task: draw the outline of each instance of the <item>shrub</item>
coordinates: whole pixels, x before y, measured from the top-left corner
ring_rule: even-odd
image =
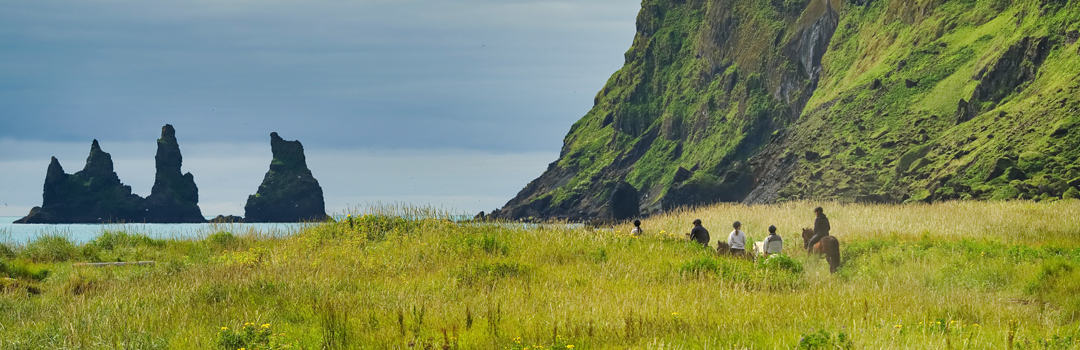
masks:
[[[121,232],[105,231],[87,244],[105,250],[112,250],[121,247],[133,247],[140,246],[161,247],[165,244],[164,240],[156,239],[147,236],[143,234],[130,234],[126,232]]]
[[[710,257],[700,257],[685,263],[679,268],[680,273],[693,275],[709,273],[719,273],[721,265],[717,259]]]
[[[800,273],[804,270],[802,264],[789,256],[782,254],[771,254],[767,259],[759,259],[758,266],[767,270],[785,270],[794,273]]]
[[[6,244],[0,243],[0,259],[14,259],[17,255],[15,251],[10,247]]]
[[[234,235],[230,232],[224,231],[220,231],[206,237],[205,241],[211,245],[216,247],[219,249],[236,249],[240,244],[240,240]]]
[[[823,329],[817,332],[803,335],[798,344],[798,349],[810,350],[819,349],[850,349],[853,347],[850,339],[844,332],[839,332],[835,338],[833,337],[831,333]]]
[[[42,268],[36,268],[25,263],[16,261],[4,262],[0,261],[0,275],[5,275],[11,278],[17,279],[43,281],[49,274],[49,270]]]
[[[80,255],[79,249],[66,237],[61,235],[42,235],[27,244],[21,252],[22,256],[34,262],[62,262],[72,260]]]

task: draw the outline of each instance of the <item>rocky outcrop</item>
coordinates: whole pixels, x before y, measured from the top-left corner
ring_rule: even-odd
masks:
[[[93,140],[89,156],[83,169],[73,174],[66,174],[56,157],[51,158],[45,179],[42,206],[33,208],[27,216],[15,221],[15,223],[94,223],[117,222],[141,222],[145,218],[141,212],[143,199],[132,193],[131,187],[121,183],[113,168],[113,163],[110,155],[102,150],[97,140]]]
[[[205,221],[198,206],[198,190],[190,173],[181,175],[180,170],[182,159],[172,125],[164,125],[158,144],[156,160],[156,179],[150,196],[145,199],[132,193],[131,186],[123,185],[114,170],[111,156],[102,150],[97,140],[92,141],[91,150],[83,170],[68,175],[54,156],[48,168],[43,188],[43,201],[41,207],[34,207],[27,216],[20,219],[14,223],[112,223],[129,222],[152,223],[200,223]]]
[[[198,189],[191,173],[181,173],[182,157],[175,135],[174,127],[167,124],[162,129],[161,138],[157,140],[157,152],[155,158],[156,170],[155,181],[150,195],[145,200],[145,213],[147,222],[192,223],[206,222],[198,206]]]
[[[273,157],[270,167],[256,193],[249,196],[245,208],[245,222],[294,222],[321,221],[326,219],[325,207],[322,188],[307,167],[303,147],[299,141],[285,141],[275,131],[270,134]]]
[[[210,223],[244,223],[244,218],[242,217],[231,215],[219,215],[207,221]]]

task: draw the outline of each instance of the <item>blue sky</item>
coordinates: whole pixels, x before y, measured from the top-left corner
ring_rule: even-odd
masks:
[[[0,2],[0,170],[0,216],[21,216],[41,201],[41,187],[50,156],[56,156],[69,173],[81,169],[93,138],[112,154],[121,180],[145,197],[153,183],[154,141],[165,123],[173,124],[185,159],[184,170],[194,174],[204,215],[242,214],[245,197],[255,191],[270,161],[269,132],[304,143],[311,169],[324,188],[328,209],[337,212],[377,202],[404,202],[469,212],[498,208],[557,157],[564,133],[591,107],[593,96],[620,66],[634,36],[634,19],[641,2],[620,0],[549,1],[499,0],[248,1],[244,0],[183,1],[37,0]]]

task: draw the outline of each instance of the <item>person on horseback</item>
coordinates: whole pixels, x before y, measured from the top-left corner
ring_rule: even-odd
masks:
[[[689,234],[687,234],[689,238],[706,247],[709,247],[710,236],[708,230],[703,227],[700,219],[695,219],[693,222],[694,227]]]
[[[805,247],[808,252],[811,252],[814,244],[824,237],[829,236],[829,232],[831,228],[828,220],[821,207],[817,207],[813,210],[816,215],[814,226],[814,235],[807,243]]]
[[[729,235],[727,242],[729,246],[730,252],[733,255],[740,255],[744,253],[745,249],[746,235],[740,229],[742,224],[738,221],[736,221],[732,224],[734,229]]]
[[[773,225],[770,225],[768,229],[770,235],[764,239],[762,248],[765,258],[772,254],[778,254],[782,252],[783,242],[782,238],[776,233],[777,228]]]
[[[641,227],[641,221],[639,220],[634,220],[633,224],[634,228],[630,231],[631,234],[636,236],[640,235],[644,232],[643,231]]]

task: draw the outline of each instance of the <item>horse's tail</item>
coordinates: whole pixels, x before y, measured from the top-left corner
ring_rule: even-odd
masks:
[[[839,242],[834,236],[828,236],[821,239],[823,240],[826,259],[830,267],[830,273],[835,273],[840,265],[841,259],[839,246]]]

